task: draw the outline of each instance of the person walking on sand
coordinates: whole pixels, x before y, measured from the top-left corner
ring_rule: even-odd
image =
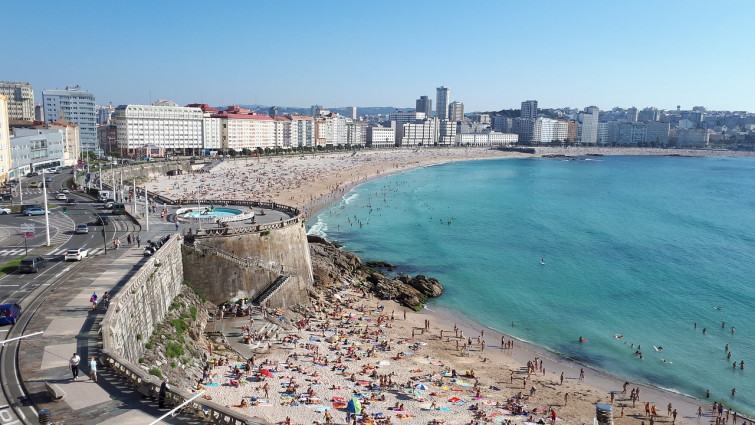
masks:
[[[91,356],[89,360],[90,378],[92,380],[96,383],[97,381],[97,363],[94,356]]]
[[[69,364],[68,366],[69,370],[71,370],[73,378],[73,380],[77,380],[79,370],[78,369],[80,362],[80,358],[76,352],[74,352],[72,356],[69,360]]]

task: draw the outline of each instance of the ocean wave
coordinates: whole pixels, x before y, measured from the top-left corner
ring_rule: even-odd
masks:
[[[354,193],[349,196],[343,199],[343,203],[346,205],[350,205],[357,200],[358,200],[359,196],[358,193]]]
[[[322,218],[318,216],[317,222],[312,225],[307,231],[307,235],[314,235],[322,237],[327,239],[327,234],[328,226],[326,222]]]

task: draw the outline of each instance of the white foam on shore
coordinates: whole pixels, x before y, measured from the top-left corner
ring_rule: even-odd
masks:
[[[327,232],[328,228],[327,223],[323,221],[321,217],[318,217],[317,222],[311,226],[307,232],[308,235],[314,235],[319,236],[325,238],[327,237]]]

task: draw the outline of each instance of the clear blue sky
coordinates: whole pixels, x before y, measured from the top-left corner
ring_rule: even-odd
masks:
[[[39,103],[42,90],[78,84],[95,95],[98,104],[145,103],[162,97],[182,104],[200,102],[214,105],[259,104],[302,107],[318,104],[328,107],[353,106],[412,106],[421,94],[435,99],[435,88],[443,84],[451,89],[451,99],[464,102],[466,111],[518,108],[522,100],[537,99],[540,107],[630,106],[690,109],[698,104],[713,109],[755,111],[755,22],[755,1],[474,1],[255,1],[6,1],[2,2],[0,80],[32,82]]]

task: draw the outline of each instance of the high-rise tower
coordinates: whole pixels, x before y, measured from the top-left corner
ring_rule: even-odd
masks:
[[[415,107],[416,112],[424,112],[426,117],[431,117],[432,113],[432,99],[429,99],[428,96],[422,96],[416,100],[416,109]]]
[[[529,119],[533,120],[537,118],[537,114],[538,104],[537,100],[528,100],[521,103],[521,119]]]
[[[450,89],[444,86],[442,86],[437,88],[436,105],[436,115],[438,119],[443,120],[448,120],[449,113],[450,93]]]

